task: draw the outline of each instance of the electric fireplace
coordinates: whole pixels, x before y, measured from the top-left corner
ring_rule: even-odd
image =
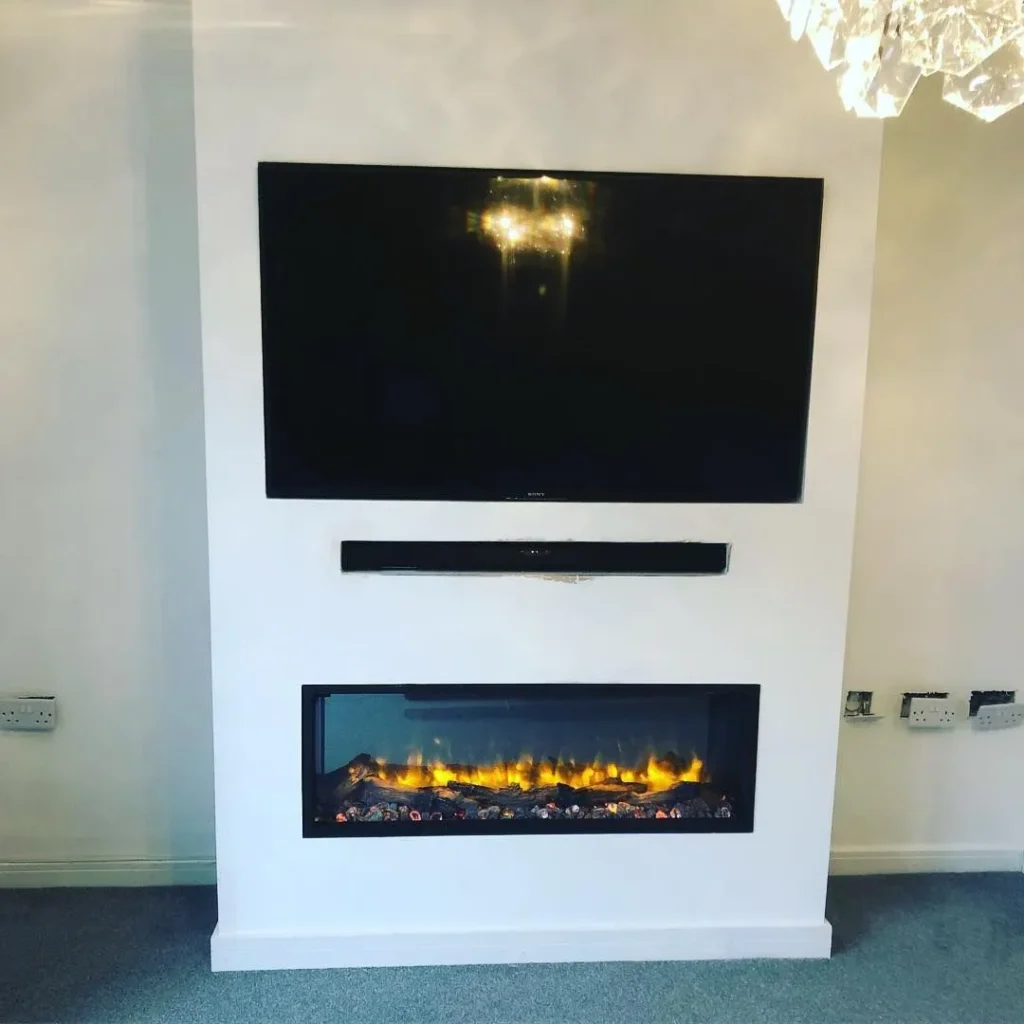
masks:
[[[596,832],[749,832],[753,830],[759,694],[757,685],[621,684],[469,685],[303,686],[303,833],[305,837]]]

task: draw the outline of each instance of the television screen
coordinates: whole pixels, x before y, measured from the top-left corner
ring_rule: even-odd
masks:
[[[276,498],[618,502],[786,503],[802,499],[823,183],[814,179],[591,172],[263,163],[259,169],[266,475],[267,495]]]

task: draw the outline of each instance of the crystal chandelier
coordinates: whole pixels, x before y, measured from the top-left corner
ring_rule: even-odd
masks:
[[[806,35],[824,68],[837,71],[839,95],[845,107],[863,117],[881,118],[898,116],[921,77],[941,72],[943,79],[943,99],[988,123],[1024,103],[1024,0],[977,0],[955,3],[938,0],[777,0],[796,41]]]

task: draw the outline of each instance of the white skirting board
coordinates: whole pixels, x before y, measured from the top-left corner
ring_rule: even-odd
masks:
[[[95,859],[64,861],[0,862],[0,888],[94,887],[131,887],[177,885],[212,885],[217,881],[214,858],[194,858],[190,859]]]
[[[1024,850],[963,845],[935,845],[931,846],[854,846],[833,848],[830,860],[830,875],[853,875],[960,872],[1018,872],[1024,869]]]
[[[58,861],[0,861],[0,888],[58,887],[63,886],[111,886],[211,885],[216,883],[216,866],[212,856],[184,859],[147,859],[117,858]],[[998,847],[933,845],[929,846],[850,846],[833,848],[829,873],[840,875],[1024,870],[1024,850]]]
[[[687,927],[656,929],[587,929],[559,931],[505,931],[327,935],[226,933],[219,924],[211,939],[213,971],[334,968],[341,967],[452,965],[473,964],[788,958],[828,958],[831,951],[831,925],[823,921],[804,924]]]

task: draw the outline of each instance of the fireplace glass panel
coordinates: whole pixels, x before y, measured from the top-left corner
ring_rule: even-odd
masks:
[[[752,829],[759,687],[744,685],[574,685],[474,686],[303,687],[305,835],[467,834],[525,832],[748,831]]]

